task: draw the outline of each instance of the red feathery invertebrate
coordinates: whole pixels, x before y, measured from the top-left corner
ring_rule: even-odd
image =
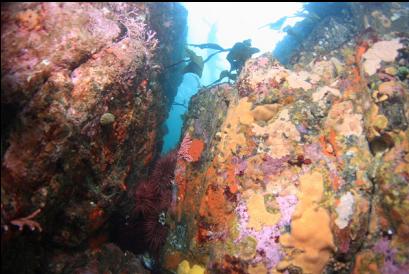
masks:
[[[178,158],[184,159],[188,162],[195,162],[199,160],[201,155],[204,148],[204,143],[202,140],[198,139],[191,139],[190,135],[191,134],[187,133],[184,138],[180,146],[178,153]]]
[[[193,160],[192,156],[189,154],[189,150],[192,143],[192,140],[189,133],[187,133],[184,138],[180,146],[178,153],[178,158],[183,159],[184,159],[188,162],[192,162]]]

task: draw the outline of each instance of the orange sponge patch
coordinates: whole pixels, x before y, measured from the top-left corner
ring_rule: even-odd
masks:
[[[189,154],[190,154],[193,160],[193,162],[195,162],[199,160],[203,151],[204,147],[204,143],[202,140],[198,139],[193,139],[189,150]]]

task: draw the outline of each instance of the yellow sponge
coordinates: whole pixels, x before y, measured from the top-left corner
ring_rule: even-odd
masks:
[[[190,266],[188,261],[186,260],[184,260],[180,263],[179,264],[177,270],[177,274],[189,274]]]
[[[190,269],[189,274],[203,274],[205,273],[205,269],[202,267],[198,265],[195,265]]]
[[[205,269],[202,267],[198,265],[194,265],[191,269],[189,262],[186,260],[184,260],[178,265],[177,274],[203,274],[205,273]]]

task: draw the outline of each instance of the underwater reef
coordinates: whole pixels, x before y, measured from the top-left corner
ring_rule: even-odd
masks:
[[[175,70],[165,72],[164,67],[184,56],[187,11],[180,4],[172,3],[1,3],[1,114],[2,118],[1,153],[2,158],[1,183],[2,272],[12,273],[135,273],[141,263],[133,254],[108,243],[112,226],[111,217],[119,212],[124,216],[133,211],[133,196],[129,195],[143,178],[147,178],[150,167],[160,152],[163,133],[161,126],[165,120],[183,75]]]
[[[165,121],[183,75],[183,67],[171,67],[186,56],[187,11],[178,3],[8,3],[1,6],[1,233],[2,273],[175,273],[180,274],[229,273],[233,274],[370,273],[396,274],[409,273],[409,35],[409,8],[407,3],[330,3],[324,4],[310,3],[307,7],[318,19],[302,21],[295,26],[275,51],[247,60],[235,83],[222,83],[201,90],[191,99],[178,149],[160,157]]]
[[[409,75],[409,41],[408,36],[409,10],[398,3],[373,4],[349,3],[350,20],[362,24],[353,24],[353,29],[339,26],[339,13],[322,19],[303,42],[304,48],[293,53],[291,66],[285,67],[267,53],[247,61],[235,85],[223,84],[201,91],[192,98],[186,118],[183,136],[203,142],[204,148],[198,161],[177,160],[175,179],[179,190],[175,205],[169,212],[173,220],[163,255],[163,267],[173,273],[300,273],[409,273],[409,128]],[[338,41],[323,41],[339,34]]]

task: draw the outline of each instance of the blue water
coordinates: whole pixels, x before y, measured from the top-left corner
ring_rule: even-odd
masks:
[[[286,25],[294,26],[302,18],[292,18],[284,21],[285,25],[276,30],[269,28],[260,28],[260,26],[276,21],[285,16],[291,16],[301,9],[301,3],[290,3],[286,4],[270,3],[267,8],[260,3],[222,3],[213,5],[197,3],[183,3],[188,11],[188,29],[187,44],[194,44],[215,43],[224,48],[230,48],[236,43],[248,39],[252,39],[252,46],[261,49],[254,57],[267,51],[272,52],[278,42],[287,36],[280,30]],[[202,77],[189,73],[184,75],[183,81],[179,87],[174,101],[178,104],[172,106],[165,124],[168,130],[163,140],[162,155],[173,149],[179,144],[183,122],[183,115],[187,110],[190,99],[200,88],[216,81],[223,70],[230,70],[230,64],[226,61],[227,52],[215,55],[204,65]],[[287,41],[278,48],[276,53],[282,57],[280,61],[287,63],[285,58],[293,49],[298,47],[297,41],[287,37]],[[204,60],[215,51],[211,49],[201,49],[194,47],[188,47]],[[228,9],[236,12],[222,12]],[[227,82],[226,78],[220,82]],[[185,106],[178,105],[183,103]]]
[[[165,123],[168,129],[167,133],[164,137],[164,143],[162,151],[162,154],[165,154],[177,146],[181,135],[181,131],[183,123],[182,115],[187,111],[187,107],[181,106],[182,105],[173,104],[171,108],[168,118]],[[198,76],[192,73],[188,73],[184,75],[182,84],[178,87],[178,91],[175,99],[175,103],[182,104],[188,106],[189,101],[192,96],[198,92],[200,85],[200,80]]]

